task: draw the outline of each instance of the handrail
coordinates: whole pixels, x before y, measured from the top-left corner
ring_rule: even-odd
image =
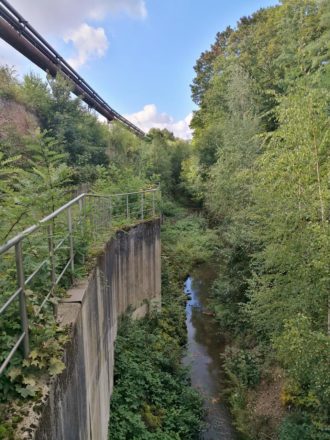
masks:
[[[88,194],[83,193],[58,209],[51,214],[41,220],[36,224],[31,226],[20,233],[1,246],[0,247],[0,255],[7,251],[8,249],[12,247],[21,240],[27,236],[34,232],[44,223],[55,217],[66,209],[74,204],[78,201],[86,196]]]
[[[25,237],[34,232],[40,226],[37,224],[26,229],[22,232],[16,236],[6,242],[4,245],[0,246],[0,255],[2,254],[12,247]]]
[[[45,217],[41,220],[40,219],[39,224],[42,224],[47,222],[50,220],[51,220],[67,209],[72,206],[80,200],[84,198],[90,194],[84,193],[82,193],[82,194],[78,196],[59,208],[52,213]]]
[[[22,232],[6,242],[4,245],[0,246],[0,255],[7,251],[8,249],[12,247],[22,239],[30,234],[34,232],[44,223],[54,218],[68,208],[87,196],[96,197],[105,197],[107,198],[131,195],[158,191],[158,188],[152,188],[154,189],[143,190],[135,192],[108,194],[84,193],[81,194],[64,205],[59,208],[55,211],[42,219],[36,224],[31,226],[23,231]]]
[[[142,190],[134,192],[122,193],[114,194],[110,195],[104,194],[88,193],[87,195],[93,196],[96,197],[108,197],[106,198],[114,197],[139,194],[144,193],[152,192],[156,192],[159,191],[159,188],[154,188],[152,189]]]
[[[14,248],[16,271],[17,290],[10,296],[0,308],[0,317],[15,300],[19,299],[19,304],[21,331],[13,347],[0,366],[0,375],[2,374],[19,348],[22,346],[24,358],[28,357],[30,350],[28,317],[25,292],[27,286],[39,273],[45,266],[49,264],[49,280],[51,287],[38,308],[36,315],[37,317],[50,298],[55,296],[55,291],[64,275],[70,269],[74,273],[76,252],[75,242],[77,227],[84,231],[89,223],[93,234],[93,238],[96,239],[96,235],[104,229],[107,233],[113,226],[116,215],[122,221],[143,220],[147,218],[154,218],[158,214],[156,196],[160,191],[159,187],[150,189],[122,193],[109,194],[83,193],[71,200],[6,242],[0,248],[0,256]],[[24,240],[47,224],[47,232],[44,239],[47,244],[47,256],[37,266],[30,275],[25,278],[24,259],[22,244]],[[59,242],[54,244],[55,232],[55,219],[65,212],[67,213],[66,226],[61,223],[61,227],[65,229]],[[56,262],[56,253],[67,241],[68,258],[63,267],[57,267]],[[88,212],[85,205],[94,200],[92,209]],[[75,219],[73,209],[78,205],[78,211]],[[139,195],[138,199],[129,200],[131,195]],[[122,198],[122,204],[117,205],[120,198]],[[147,198],[150,194],[149,206]],[[58,268],[61,272],[57,275]]]

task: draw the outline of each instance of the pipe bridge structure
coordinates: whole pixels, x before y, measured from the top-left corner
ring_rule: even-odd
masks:
[[[144,138],[145,133],[115,110],[106,102],[102,98],[63,58],[9,3],[5,0],[0,0],[0,37],[44,71],[54,77],[60,72],[72,85],[72,90],[74,94],[78,96],[90,107],[94,109],[109,121],[117,120],[138,136]]]

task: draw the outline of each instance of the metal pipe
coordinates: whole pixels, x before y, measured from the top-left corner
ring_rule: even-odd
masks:
[[[155,192],[159,191],[159,188],[152,188],[152,189],[136,191],[134,192],[130,192],[111,194],[105,194],[99,193],[101,194],[93,193],[88,193],[85,195],[92,197],[109,197],[118,196],[134,195],[144,193]]]
[[[23,355],[26,360],[29,354],[29,337],[28,320],[26,307],[25,288],[25,284],[23,264],[22,241],[19,241],[15,246],[15,252],[16,266],[18,287],[20,288],[19,301],[20,314],[21,328],[24,335],[23,341]]]
[[[85,198],[84,198],[80,200],[79,201],[79,218],[80,232],[80,236],[81,234],[80,240],[83,239],[83,238],[85,234]],[[83,265],[85,262],[85,256],[83,252],[82,254],[82,259]]]
[[[53,295],[56,284],[56,266],[54,248],[54,243],[53,238],[54,228],[53,223],[50,223],[48,227],[48,243],[49,253],[51,277],[51,292]],[[42,308],[41,306],[40,309]]]
[[[2,254],[11,248],[24,238],[26,236],[27,236],[39,228],[39,226],[41,225],[37,224],[26,229],[22,232],[6,242],[4,245],[0,246],[0,255]]]
[[[68,226],[69,240],[69,251],[71,263],[71,267],[72,275],[73,277],[74,267],[74,248],[73,235],[72,220],[72,216],[71,207],[69,207],[67,213]]]
[[[45,223],[50,220],[54,218],[67,209],[73,205],[81,199],[85,197],[86,195],[87,194],[83,193],[65,204],[59,208],[49,215],[43,218],[40,222],[41,223]]]
[[[1,375],[9,363],[15,353],[18,349],[20,345],[25,337],[26,336],[25,333],[22,333],[12,349],[4,362],[1,366],[0,369],[0,375]]]
[[[144,132],[121,115],[108,105],[89,85],[61,56],[6,0],[1,0],[0,11],[0,36],[9,44],[29,59],[47,73],[54,77],[60,72],[72,83],[73,87],[72,91],[91,107],[100,113],[109,121],[116,119],[126,126],[137,135],[141,137],[145,136]]]
[[[21,288],[18,288],[16,291],[6,302],[0,309],[0,315],[5,311],[14,300],[18,297],[21,292]]]

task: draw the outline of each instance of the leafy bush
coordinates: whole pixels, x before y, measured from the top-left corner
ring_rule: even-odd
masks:
[[[177,221],[169,227],[164,228],[162,235],[163,239],[163,246],[167,255],[173,260],[178,267],[180,267],[182,272],[186,271],[187,274],[191,267],[195,264],[203,263],[211,258],[215,251],[216,233],[207,227],[206,220],[196,215],[191,215]]]
[[[285,404],[291,405],[304,411],[308,411],[310,421],[316,426],[326,425],[328,420],[330,396],[330,378],[329,374],[330,342],[328,336],[318,331],[313,330],[311,320],[303,315],[298,315],[297,317],[287,322],[283,334],[275,339],[275,346],[277,350],[278,357],[285,369],[287,374],[287,382],[285,392]]]
[[[224,359],[225,357],[225,367],[230,377],[234,378],[235,382],[239,381],[239,383],[246,387],[254,387],[259,383],[260,379],[260,359],[258,355],[252,351],[246,350],[230,347],[225,350]]]
[[[130,438],[138,440],[169,439],[197,439],[201,425],[202,411],[201,397],[189,385],[188,373],[181,365],[182,349],[184,341],[181,335],[176,317],[177,313],[174,309],[180,306],[172,302],[173,315],[168,309],[162,315],[139,321],[132,321],[127,318],[122,322],[116,343],[115,384],[111,403],[110,437],[119,440]]]
[[[330,433],[330,429],[325,427],[317,427],[311,423],[310,419],[306,413],[297,412],[286,417],[282,423],[279,432],[279,440],[325,440],[329,439]]]
[[[188,372],[181,364],[186,338],[185,311],[185,296],[182,290],[182,281],[187,271],[189,271],[196,260],[189,254],[196,255],[200,244],[198,240],[189,241],[191,247],[184,245],[189,233],[193,232],[193,237],[197,236],[197,230],[203,237],[205,224],[197,217],[190,217],[186,220],[180,220],[176,223],[166,221],[163,232],[171,241],[164,246],[164,253],[162,261],[162,309],[161,313],[139,321],[132,321],[127,318],[121,324],[116,344],[115,383],[113,395],[111,400],[110,437],[119,440],[129,439],[140,440],[191,440],[199,438],[203,414],[201,397],[190,385]],[[173,244],[180,238],[180,245],[172,249]],[[166,244],[166,238],[162,237]]]

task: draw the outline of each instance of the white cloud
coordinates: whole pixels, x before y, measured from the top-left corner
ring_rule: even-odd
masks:
[[[32,0],[11,0],[12,6],[38,31],[48,39],[50,36],[63,38],[66,43],[72,42],[76,50],[76,54],[67,61],[76,69],[77,69],[87,62],[89,58],[102,57],[105,53],[108,46],[108,42],[103,28],[94,28],[86,24],[86,21],[91,20],[101,22],[109,15],[114,15],[124,13],[134,18],[143,19],[147,16],[146,0]],[[5,59],[8,64],[15,64],[15,57],[9,52]]]
[[[143,110],[129,115],[125,115],[126,118],[139,127],[143,130],[147,132],[152,128],[167,129],[173,133],[177,137],[187,140],[192,138],[192,131],[189,126],[192,118],[192,113],[182,120],[177,121],[171,116],[166,113],[158,112],[156,105],[152,104],[149,104],[144,106]]]
[[[145,0],[114,0],[106,1],[98,0],[95,1],[92,9],[89,14],[90,18],[98,20],[103,19],[108,13],[113,14],[117,14],[123,12],[134,18],[147,18],[147,10]]]
[[[51,34],[58,36],[62,36],[72,29],[76,29],[81,23],[89,19],[100,21],[104,19],[109,14],[115,14],[124,13],[135,18],[146,18],[147,12],[145,0],[48,0],[12,0],[11,3],[16,10],[28,20],[30,24],[42,33]]]
[[[72,58],[68,59],[68,63],[75,69],[77,69],[86,63],[90,59],[103,57],[109,45],[104,29],[100,27],[94,28],[83,22],[77,29],[66,34],[63,40],[67,43],[71,42],[75,48],[76,54]]]

